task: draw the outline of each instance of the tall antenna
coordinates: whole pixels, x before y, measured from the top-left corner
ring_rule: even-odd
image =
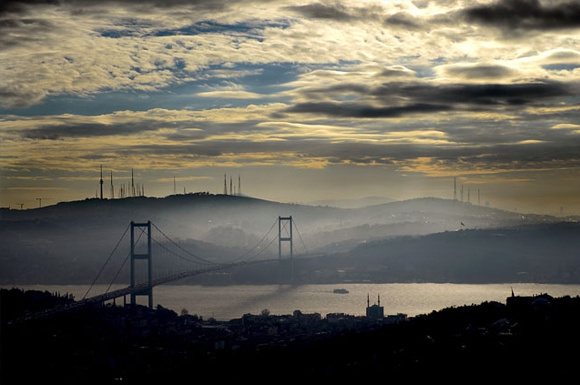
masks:
[[[174,175],[174,180],[173,193],[176,194],[177,194],[176,189],[176,180]]]
[[[457,192],[456,177],[454,177],[454,198],[452,199],[457,200]]]
[[[103,176],[102,169],[102,165],[101,163],[100,170],[100,198],[102,201],[103,197]]]
[[[227,187],[227,178],[225,172],[224,174],[224,187],[223,194],[226,195],[228,194]]]
[[[237,190],[238,195],[242,195],[241,184],[241,178],[239,174],[238,176],[238,192]]]
[[[133,170],[132,168],[132,172],[131,189],[131,196],[133,197],[135,196],[135,192],[134,177]]]
[[[114,199],[114,192],[113,177],[113,173],[111,169],[110,176],[110,183],[111,195],[111,199]]]
[[[232,178],[230,175],[230,195],[233,195],[233,187],[232,182]]]

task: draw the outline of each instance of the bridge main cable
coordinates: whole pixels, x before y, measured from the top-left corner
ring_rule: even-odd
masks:
[[[102,273],[110,261],[113,255],[117,249],[127,233],[130,227],[130,225],[128,225],[125,230],[123,234],[110,254],[104,265],[101,268],[99,272],[91,284],[89,288],[83,297],[83,299],[87,297],[88,294],[91,290]]]
[[[180,245],[173,240],[168,236],[158,227],[153,223],[151,223],[154,228],[165,237],[168,241],[187,254],[192,257],[200,263],[208,265],[216,265],[216,263],[203,258],[185,249]],[[156,243],[178,257],[192,263],[194,262],[180,255],[165,248],[162,244],[155,240]]]

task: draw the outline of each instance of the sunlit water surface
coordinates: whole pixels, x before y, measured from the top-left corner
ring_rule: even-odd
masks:
[[[422,283],[418,284],[354,284],[332,285],[245,285],[223,286],[175,285],[158,286],[154,288],[154,305],[159,304],[180,313],[184,308],[191,314],[196,314],[206,318],[213,317],[218,320],[227,320],[238,318],[247,313],[258,314],[266,308],[274,315],[291,314],[295,309],[307,313],[320,313],[323,317],[330,313],[344,313],[352,315],[364,315],[369,294],[371,305],[378,302],[378,295],[387,315],[402,313],[412,316],[428,313],[448,307],[476,304],[487,301],[496,301],[504,303],[513,288],[516,295],[535,295],[546,293],[554,297],[567,295],[580,297],[580,285],[528,284],[447,284]],[[31,289],[73,294],[77,300],[84,297],[89,286],[77,285],[24,285],[16,287],[23,289]],[[107,286],[94,286],[88,296],[100,294],[106,290]],[[338,287],[349,291],[345,294],[332,293]],[[146,297],[140,297],[140,304],[146,304]],[[116,300],[117,305],[123,304],[123,297]],[[2,286],[7,289],[13,286]]]

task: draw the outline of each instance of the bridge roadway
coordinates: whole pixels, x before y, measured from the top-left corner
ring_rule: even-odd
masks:
[[[26,315],[20,318],[15,319],[9,322],[9,324],[15,324],[36,319],[50,316],[67,311],[75,310],[90,305],[102,303],[117,298],[126,296],[132,294],[139,294],[145,292],[155,286],[182,279],[216,271],[242,266],[246,266],[269,262],[275,262],[280,261],[277,259],[270,259],[266,260],[244,261],[222,264],[218,264],[199,269],[187,271],[153,280],[151,286],[145,283],[135,285],[87,298],[68,304],[59,306],[42,311]]]

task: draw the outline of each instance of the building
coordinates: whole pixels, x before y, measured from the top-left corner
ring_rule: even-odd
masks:
[[[384,318],[384,307],[380,306],[380,295],[378,295],[378,304],[374,304],[370,307],[370,299],[368,294],[367,297],[367,301],[366,316],[367,318],[380,319]]]

